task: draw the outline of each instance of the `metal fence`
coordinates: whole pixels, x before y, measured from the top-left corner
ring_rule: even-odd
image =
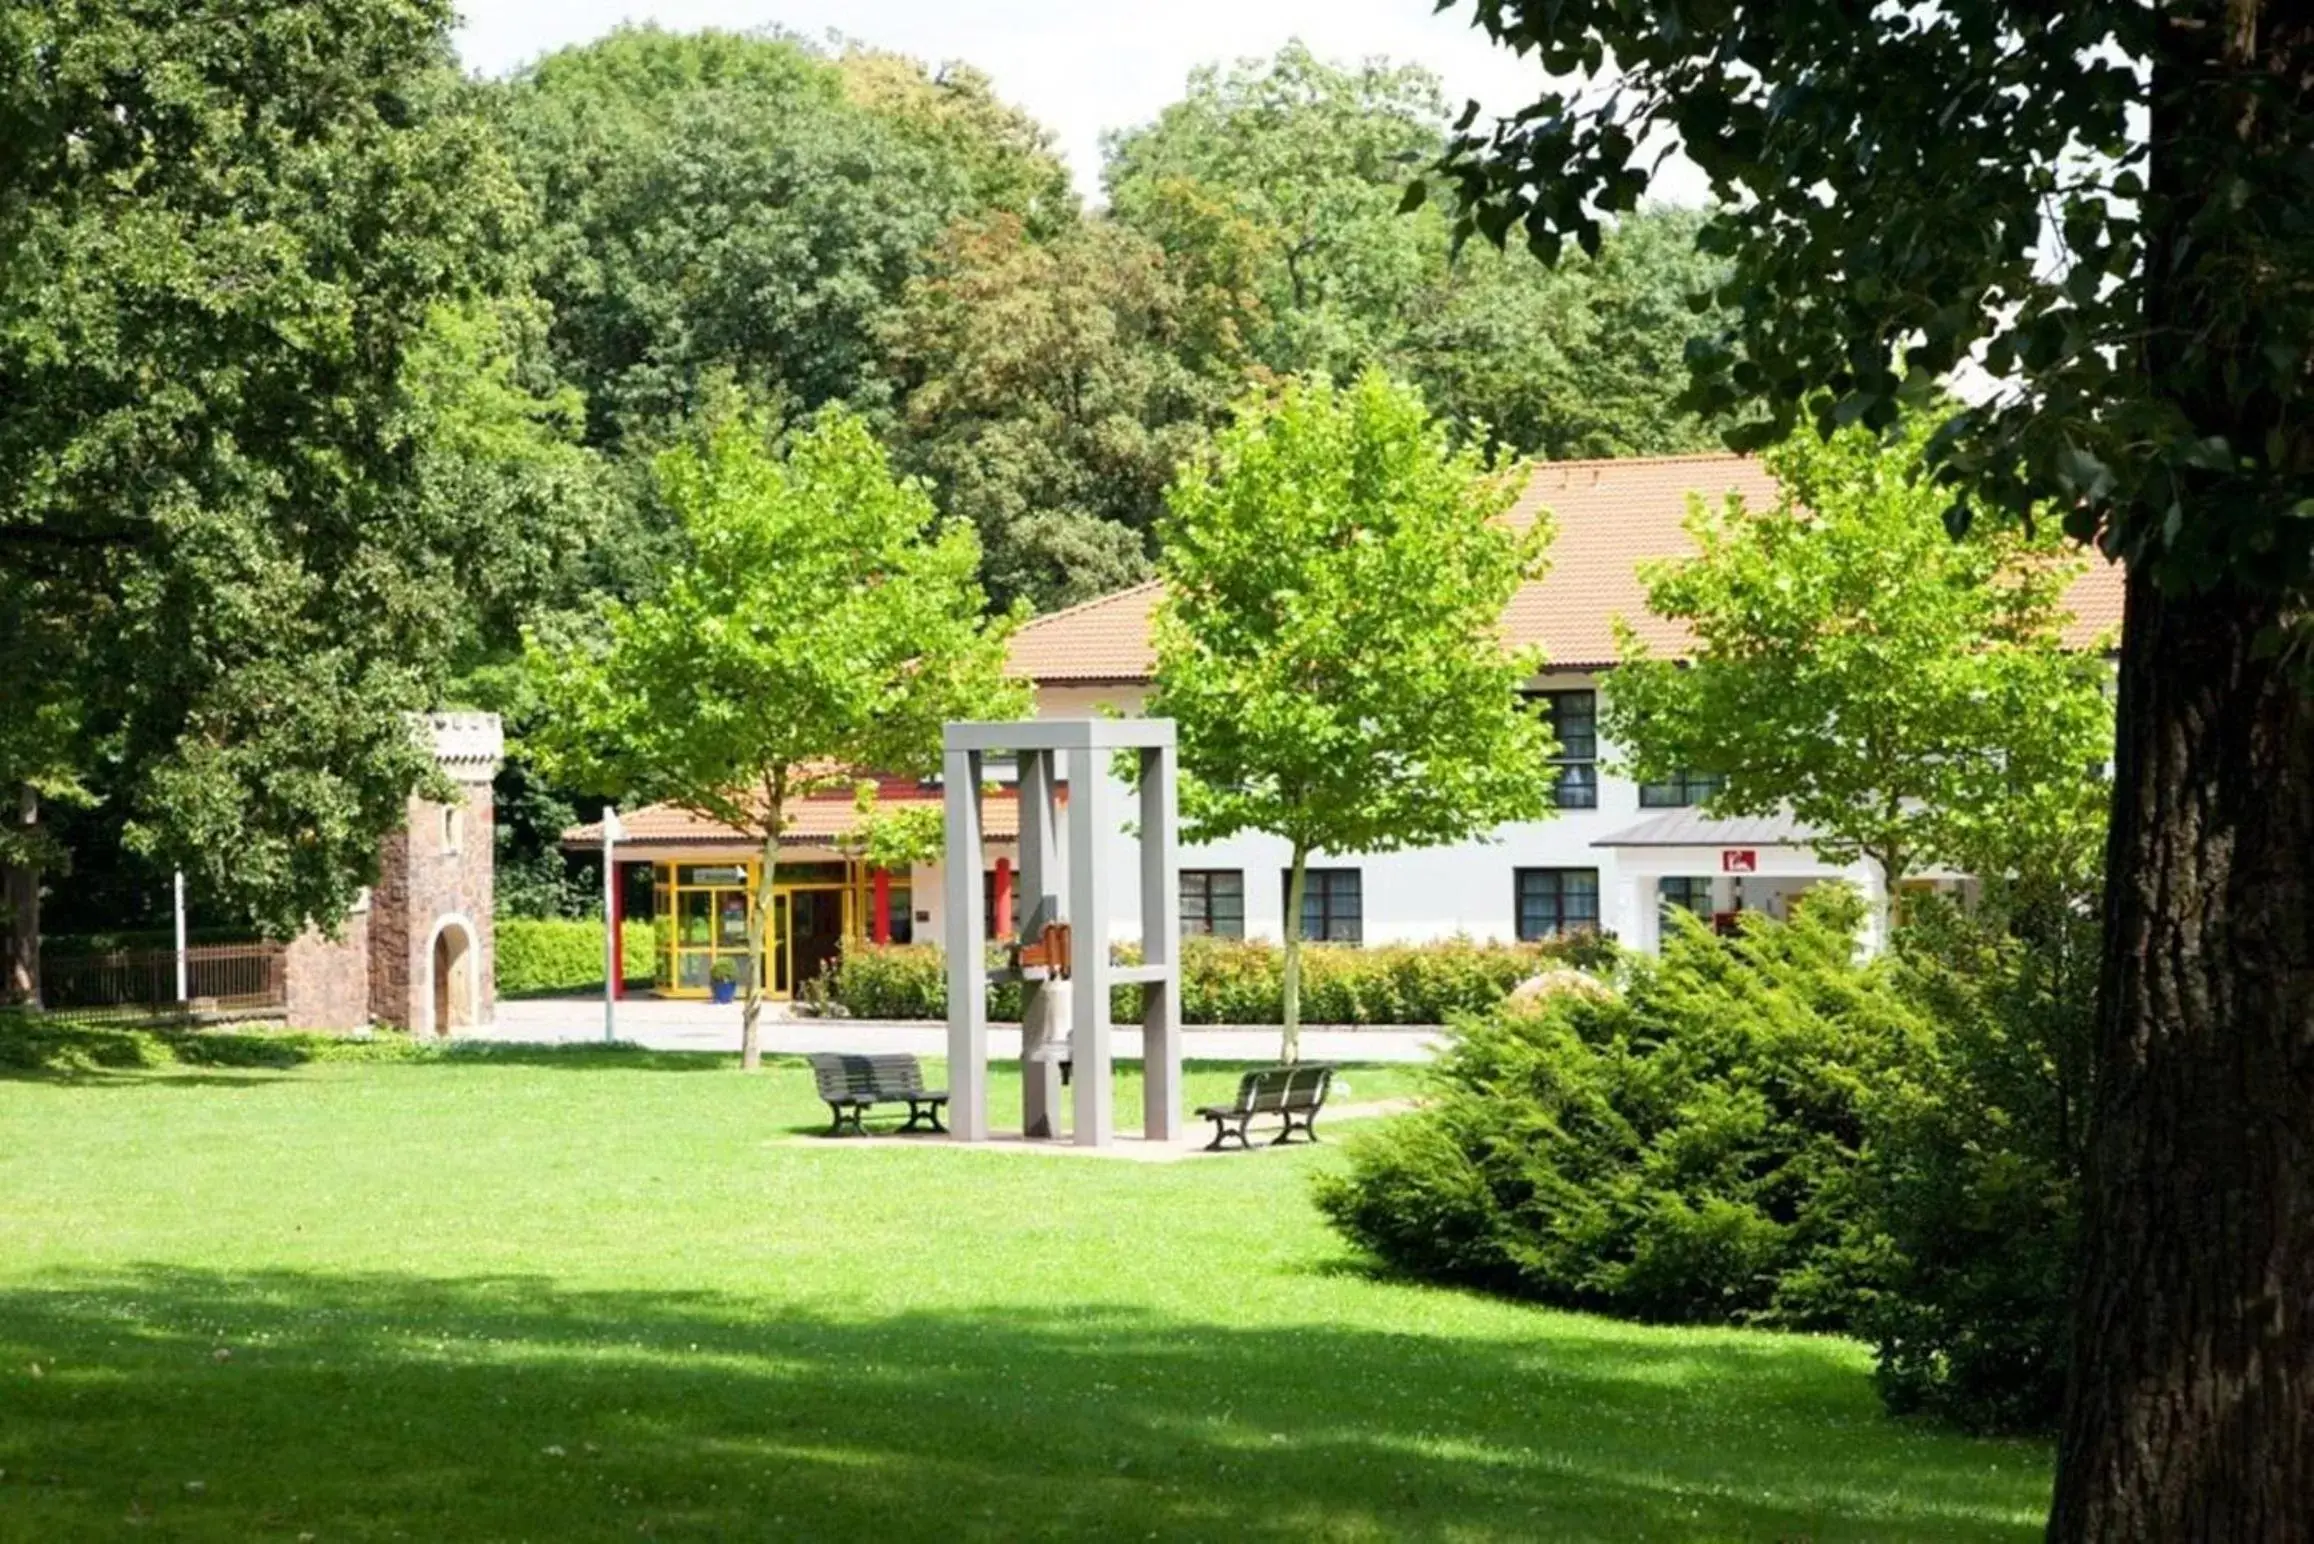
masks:
[[[124,950],[76,955],[43,955],[41,962],[42,1001],[51,1014],[74,1017],[135,1018],[178,1015],[262,1013],[287,1006],[286,946],[275,942],[193,946],[185,951],[186,987],[182,1001],[177,990],[177,953],[172,950]]]

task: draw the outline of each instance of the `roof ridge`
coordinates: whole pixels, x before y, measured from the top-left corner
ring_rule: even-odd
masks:
[[[1631,456],[1581,457],[1553,460],[1537,460],[1531,463],[1537,472],[1559,469],[1708,463],[1736,463],[1755,462],[1758,458],[1731,451],[1697,452]]]
[[[1033,629],[1153,588],[1161,587],[1164,581],[1160,575],[1130,586],[1093,597],[1054,611],[1039,614],[1025,621],[1013,636],[1017,637]]]

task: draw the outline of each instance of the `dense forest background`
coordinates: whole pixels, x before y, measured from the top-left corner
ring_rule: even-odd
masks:
[[[1153,522],[1172,471],[1246,392],[1300,371],[1344,377],[1375,363],[1417,386],[1457,433],[1545,459],[1715,448],[1716,430],[1675,408],[1686,340],[1718,325],[1700,298],[1715,278],[1688,213],[1651,208],[1624,219],[1594,253],[1549,268],[1518,249],[1454,248],[1446,216],[1404,196],[1445,147],[1451,117],[1434,76],[1379,60],[1341,66],[1291,44],[1273,58],[1199,70],[1158,118],[1105,140],[1102,207],[1081,202],[1045,128],[1003,101],[974,68],[781,35],[628,29],[542,59],[505,80],[446,80],[429,110],[466,138],[490,217],[494,282],[431,312],[403,363],[397,396],[416,417],[410,518],[463,534],[433,596],[447,703],[502,711],[518,744],[499,786],[501,909],[550,916],[595,904],[553,843],[582,803],[537,777],[518,752],[529,708],[513,666],[523,628],[549,633],[647,595],[682,554],[649,472],[654,457],[725,413],[750,409],[792,426],[832,403],[859,411],[944,510],[978,527],[992,604],[1051,610],[1133,583],[1151,572]],[[138,842],[99,766],[48,817],[76,877],[52,882],[48,932],[126,928],[166,917],[166,843]],[[237,923],[234,896],[212,894],[201,921]]]

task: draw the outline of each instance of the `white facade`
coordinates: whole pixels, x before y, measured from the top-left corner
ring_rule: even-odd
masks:
[[[1548,931],[1551,923],[1597,927],[1638,949],[1655,949],[1665,880],[1694,881],[1695,905],[1709,912],[1762,911],[1781,920],[1794,896],[1811,884],[1841,879],[1877,902],[1879,881],[1871,864],[1829,865],[1805,845],[1757,843],[1742,846],[1618,847],[1601,845],[1666,811],[1642,806],[1639,785],[1613,772],[1617,749],[1601,738],[1590,766],[1596,799],[1592,807],[1562,808],[1551,820],[1502,826],[1483,841],[1354,857],[1313,856],[1311,869],[1354,871],[1359,942],[1416,942],[1457,936],[1506,941],[1519,937],[1520,872],[1530,870],[1529,932]],[[1235,875],[1242,894],[1244,936],[1275,940],[1283,938],[1288,845],[1269,835],[1244,834],[1222,842],[1182,847],[1178,864],[1191,885],[1200,873]],[[1037,716],[1073,718],[1141,710],[1145,688],[1047,685],[1038,689]],[[922,866],[913,877],[918,937],[945,937],[938,870]],[[1117,942],[1140,936],[1139,895],[1121,882],[1109,905],[1108,932]],[[1601,679],[1590,672],[1555,672],[1536,679],[1536,691],[1598,693]],[[1133,837],[1119,827],[1106,872],[1136,873]],[[1119,787],[1105,803],[1111,810],[1130,811],[1135,802]]]

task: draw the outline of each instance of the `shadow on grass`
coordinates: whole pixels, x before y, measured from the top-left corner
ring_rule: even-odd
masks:
[[[2026,1538],[2045,1485],[2038,1450],[1908,1436],[1874,1417],[1852,1363],[1815,1342],[1642,1336],[1608,1325],[1513,1342],[1313,1324],[1242,1329],[1093,1305],[860,1315],[802,1312],[706,1293],[560,1290],[535,1277],[440,1279],[271,1272],[246,1276],[154,1268],[0,1294],[0,1534],[79,1538],[148,1519],[173,1538],[912,1538]]]

